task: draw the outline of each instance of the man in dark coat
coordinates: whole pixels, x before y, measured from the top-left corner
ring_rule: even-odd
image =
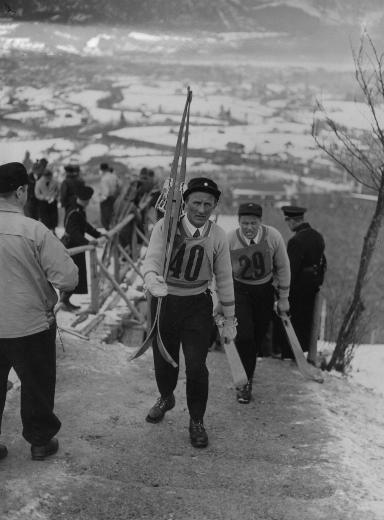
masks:
[[[84,180],[80,177],[80,169],[78,165],[71,165],[71,164],[64,167],[65,173],[66,171],[66,176],[62,183],[60,187],[60,201],[61,205],[67,213],[67,209],[76,203],[76,198],[78,189],[85,186]]]
[[[325,245],[323,237],[320,233],[311,227],[309,223],[304,220],[304,215],[306,208],[295,206],[283,206],[282,209],[288,226],[295,235],[288,241],[287,248],[291,269],[290,304],[291,320],[301,346],[305,353],[309,350],[315,300],[318,291],[323,282],[326,266],[326,259],[324,253]],[[285,341],[282,346],[282,357],[292,357],[292,352]]]
[[[65,231],[62,241],[66,248],[71,248],[91,244],[96,245],[98,240],[89,240],[84,236],[87,234],[97,239],[104,235],[87,222],[85,210],[89,203],[94,191],[91,187],[83,185],[78,188],[76,200],[67,210],[64,221]],[[71,303],[69,299],[72,294],[87,294],[88,290],[85,252],[73,256],[72,258],[79,270],[79,282],[74,291],[70,292],[65,291],[61,293],[60,298],[63,310],[71,312],[81,308]]]
[[[27,216],[36,220],[39,220],[39,204],[40,202],[36,196],[35,191],[35,186],[37,182],[43,174],[46,168],[47,164],[47,160],[44,158],[40,160],[35,162],[32,167],[32,171],[28,174],[29,180],[27,195],[27,201],[24,207],[24,214]]]

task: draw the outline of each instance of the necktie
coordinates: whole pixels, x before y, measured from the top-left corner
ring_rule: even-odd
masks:
[[[200,237],[200,234],[199,229],[196,229],[195,233],[193,235],[194,238],[196,238]]]
[[[252,238],[250,241],[250,245],[255,245],[255,242]]]

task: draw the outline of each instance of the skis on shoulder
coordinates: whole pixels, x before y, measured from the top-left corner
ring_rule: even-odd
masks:
[[[192,98],[192,92],[188,86],[188,93],[181,121],[173,160],[170,175],[165,184],[161,194],[156,204],[156,208],[164,213],[164,219],[163,228],[165,241],[162,249],[160,265],[163,266],[161,275],[166,280],[171,260],[171,257],[183,200],[182,195],[183,186],[185,181],[189,130],[190,106]],[[156,311],[151,326],[143,343],[140,347],[130,358],[130,361],[139,357],[151,346],[153,338],[156,334],[158,348],[164,359],[173,366],[177,368],[177,364],[167,351],[161,338],[160,325],[160,315],[162,306],[163,298],[161,297],[157,299]],[[182,159],[179,171],[179,160],[182,147]]]
[[[321,370],[314,366],[308,363],[297,337],[293,327],[290,319],[287,313],[280,313],[279,316],[281,320],[289,343],[293,352],[298,368],[302,375],[308,379],[313,380],[319,383],[323,383],[324,379],[321,373]]]

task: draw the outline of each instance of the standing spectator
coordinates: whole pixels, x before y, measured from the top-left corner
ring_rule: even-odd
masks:
[[[325,245],[323,237],[320,233],[312,228],[304,219],[306,208],[294,206],[283,206],[282,208],[288,226],[295,235],[288,241],[287,248],[291,270],[291,284],[289,298],[292,323],[303,351],[307,352],[309,348],[315,298],[318,291],[323,282],[326,268],[326,259],[324,253]],[[281,342],[282,358],[293,358],[293,354],[286,340]]]
[[[80,187],[84,187],[85,185],[84,181],[81,177],[80,172],[80,167],[77,165],[70,165],[65,166],[64,169],[66,173],[66,177],[61,184],[60,189],[60,203],[66,212],[67,209],[75,204],[77,192]]]
[[[38,212],[40,221],[45,225],[54,233],[58,223],[58,216],[57,201],[59,193],[59,186],[51,171],[46,168],[41,177],[37,181],[35,185],[35,195],[39,202]]]
[[[20,163],[9,163],[0,166],[0,264],[1,268],[0,289],[0,426],[5,404],[9,371],[13,367],[21,382],[21,415],[24,439],[31,444],[32,460],[42,460],[58,451],[58,442],[55,437],[61,426],[60,421],[54,413],[54,405],[56,370],[56,325],[53,309],[57,301],[57,296],[53,286],[60,290],[70,291],[76,286],[78,279],[77,268],[60,242],[44,225],[23,215],[22,209],[27,199],[28,176],[25,167]],[[0,459],[7,455],[7,448],[0,443]]]
[[[290,281],[290,267],[287,253],[283,238],[277,229],[262,224],[262,207],[254,203],[244,203],[239,206],[238,214],[239,218],[239,228],[230,232],[228,236],[234,281],[236,316],[238,320],[237,335],[235,343],[246,372],[248,380],[247,384],[237,390],[237,402],[244,404],[249,403],[252,397],[252,387],[253,377],[256,366],[257,354],[261,352],[262,343],[272,319],[274,303],[274,287],[271,283],[276,282],[278,293],[278,310],[282,312],[288,312],[289,308],[288,298]]]
[[[24,207],[24,211],[25,215],[36,220],[40,219],[39,218],[39,201],[36,197],[35,192],[35,187],[36,183],[40,178],[47,164],[46,159],[42,159],[35,162],[32,167],[32,171],[28,174],[29,180],[27,197],[27,201]]]
[[[99,171],[101,175],[100,184],[100,206],[101,224],[104,229],[109,230],[110,228],[113,215],[114,203],[119,192],[120,184],[117,176],[107,163],[101,163]]]
[[[31,170],[33,165],[33,162],[30,156],[30,152],[27,150],[25,153],[24,159],[23,160],[23,164],[26,169],[26,170],[28,174]]]
[[[87,222],[85,210],[93,194],[94,190],[90,186],[80,185],[77,190],[76,200],[67,210],[64,223],[65,231],[62,241],[66,248],[70,248],[90,244],[97,244],[97,240],[88,240],[85,236],[86,233],[97,239],[103,235],[100,232]],[[86,259],[85,252],[72,256],[73,260],[78,267],[79,271],[79,283],[73,291],[65,291],[61,292],[60,299],[63,310],[72,312],[81,308],[69,301],[72,294],[87,294],[88,290],[87,279]]]
[[[211,345],[212,321],[212,302],[209,284],[215,276],[218,297],[222,305],[225,322],[222,336],[227,339],[233,339],[236,334],[234,314],[234,299],[230,255],[225,233],[221,228],[208,219],[216,206],[221,193],[214,181],[204,178],[195,178],[190,181],[183,195],[185,206],[185,215],[181,217],[173,249],[169,272],[166,281],[159,275],[162,271],[161,259],[164,246],[164,218],[154,225],[143,268],[145,283],[152,296],[152,314],[155,311],[158,297],[164,297],[160,320],[160,330],[162,339],[167,350],[178,364],[180,345],[183,349],[186,366],[186,383],[187,403],[190,417],[189,430],[191,445],[202,449],[208,445],[208,438],[203,421],[208,398],[208,372],[206,361],[208,350]],[[162,420],[166,412],[175,406],[174,390],[177,384],[179,369],[174,367],[164,360],[160,352],[156,337],[153,341],[153,351],[156,381],[160,395],[145,419],[152,424]]]

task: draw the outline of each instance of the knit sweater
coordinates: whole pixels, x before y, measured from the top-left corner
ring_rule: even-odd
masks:
[[[289,293],[290,279],[290,264],[283,238],[278,230],[270,226],[262,225],[263,229],[265,233],[265,237],[272,257],[272,274],[273,278],[277,283],[277,288],[279,292],[279,296],[283,298],[288,297]],[[229,246],[231,251],[246,247],[246,243],[241,240],[237,229],[229,232],[228,237]],[[260,281],[252,281],[251,283],[254,285],[265,283],[265,279]],[[263,238],[264,232],[260,236],[259,240]]]
[[[222,306],[224,315],[229,316],[234,316],[234,294],[230,254],[228,244],[224,230],[212,222],[204,248],[210,263],[211,271],[215,278],[215,283],[218,299]],[[165,239],[163,227],[164,223],[163,218],[154,225],[143,266],[144,277],[148,272],[162,273],[162,267],[160,264],[161,254]],[[189,296],[205,292],[213,277],[208,275],[204,283],[197,287],[192,284],[188,287],[188,284],[184,282],[183,287],[168,285],[168,292],[173,295],[180,296]],[[191,235],[184,225],[183,232],[191,239]],[[181,236],[180,228],[178,229],[176,239]]]

